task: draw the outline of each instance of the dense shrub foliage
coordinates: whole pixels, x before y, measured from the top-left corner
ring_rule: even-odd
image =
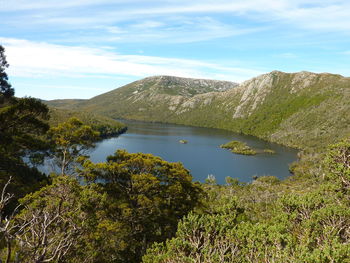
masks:
[[[203,213],[191,214],[181,221],[175,238],[154,245],[143,258],[143,262],[170,262],[288,262],[350,262],[350,193],[349,189],[350,171],[350,141],[346,140],[338,144],[331,146],[324,163],[325,176],[315,179],[300,178],[294,181],[288,180],[281,182],[270,177],[264,177],[260,178],[250,185],[243,186],[233,183],[229,186],[207,186],[206,191],[211,197],[208,202],[212,209]],[[305,189],[305,184],[313,184]]]

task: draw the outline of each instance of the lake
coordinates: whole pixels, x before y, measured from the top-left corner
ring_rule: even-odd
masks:
[[[264,141],[251,136],[242,135],[229,131],[217,129],[194,127],[170,124],[164,124],[121,120],[128,125],[128,131],[118,137],[106,139],[96,144],[96,148],[89,154],[93,162],[104,162],[107,156],[112,154],[118,149],[125,149],[129,152],[134,153],[138,152],[149,153],[160,157],[169,162],[181,162],[191,173],[195,181],[204,182],[209,174],[214,175],[219,184],[225,184],[225,177],[229,176],[238,179],[243,182],[251,182],[253,176],[257,176],[272,175],[277,177],[283,179],[290,175],[288,165],[296,160],[297,150]],[[276,154],[261,153],[254,156],[247,156],[235,154],[218,146],[232,140],[238,140],[246,143],[250,146],[257,149],[264,149],[268,148],[274,150]],[[181,144],[178,140],[187,140],[188,144]]]

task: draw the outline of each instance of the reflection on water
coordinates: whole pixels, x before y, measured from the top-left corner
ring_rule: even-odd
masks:
[[[248,182],[252,180],[252,176],[273,175],[282,179],[290,175],[287,165],[296,160],[296,150],[263,141],[251,136],[246,136],[223,130],[217,129],[202,128],[168,124],[151,123],[130,121],[122,121],[128,125],[128,132],[116,138],[107,139],[98,143],[96,148],[91,153],[91,159],[95,162],[100,162],[105,161],[106,157],[112,154],[118,149],[125,149],[130,152],[139,152],[150,153],[161,157],[167,161],[174,162],[182,162],[186,168],[190,170],[194,180],[203,182],[209,174],[213,174],[216,178],[218,183],[224,184],[226,175],[237,178],[241,181]],[[253,156],[236,155],[227,150],[219,148],[219,145],[232,140],[238,140],[243,141],[253,148],[262,149],[268,148],[273,149],[277,153],[272,155],[264,153]],[[188,144],[182,144],[178,142],[182,139],[187,140]]]

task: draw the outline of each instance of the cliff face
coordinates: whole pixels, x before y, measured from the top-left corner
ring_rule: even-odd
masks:
[[[222,128],[253,135],[287,145],[302,148],[322,146],[323,144],[330,143],[350,134],[350,79],[339,75],[327,74],[317,74],[308,72],[288,73],[273,71],[273,72],[256,77],[239,85],[231,82],[196,79],[188,79],[165,76],[152,77],[137,81],[120,88],[88,100],[73,104],[75,109],[93,112],[115,118],[125,118],[149,121],[157,121],[218,128]]]

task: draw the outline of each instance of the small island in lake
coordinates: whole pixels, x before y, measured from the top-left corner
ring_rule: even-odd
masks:
[[[225,144],[220,145],[221,148],[230,149],[233,153],[245,155],[255,155],[257,154],[256,150],[253,149],[249,147],[246,143],[238,141],[232,141]]]
[[[185,140],[182,139],[178,141],[182,144],[187,144],[188,142],[189,141]]]
[[[263,152],[266,153],[271,154],[275,154],[276,152],[274,150],[270,149],[264,149]]]

